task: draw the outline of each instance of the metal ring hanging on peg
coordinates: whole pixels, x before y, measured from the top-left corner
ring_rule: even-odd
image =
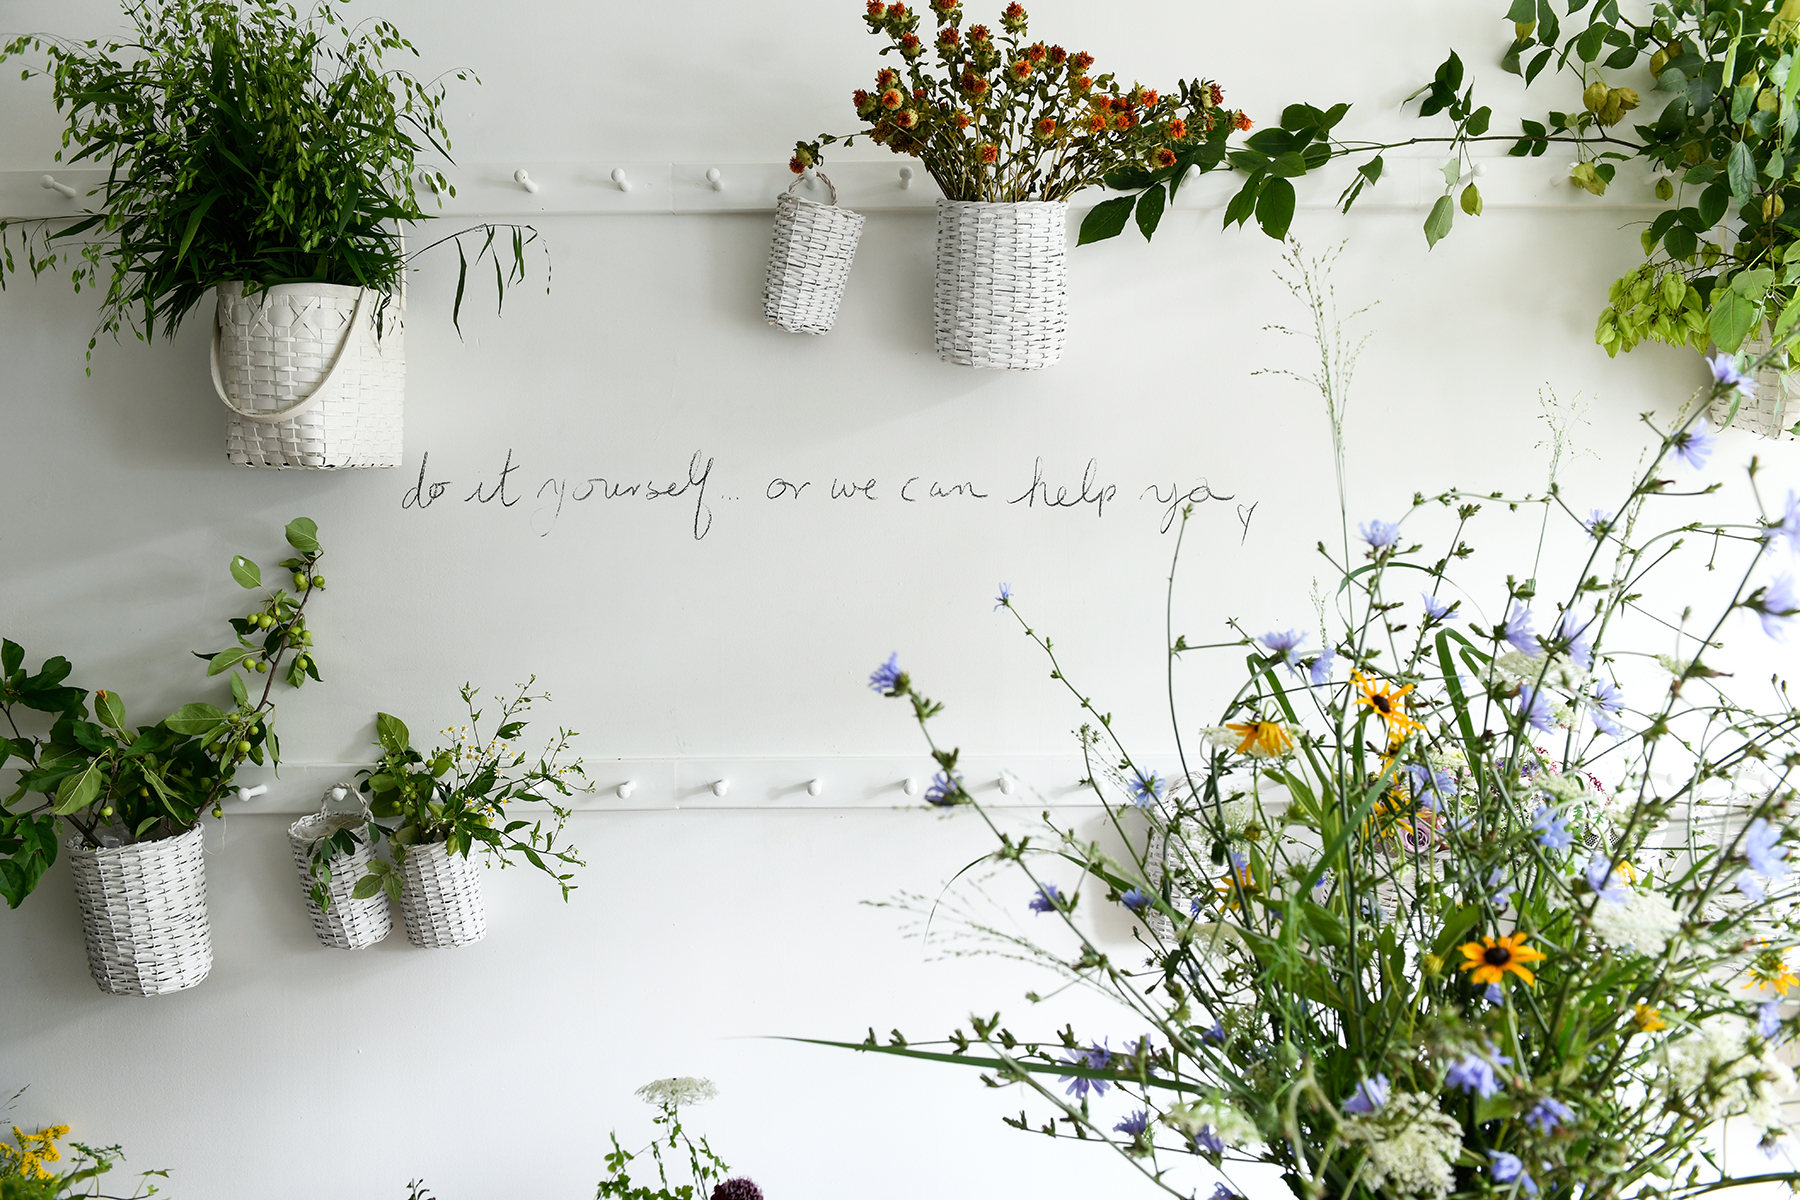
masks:
[[[910,189],[914,176],[914,171],[911,166],[903,165],[899,169],[899,188],[902,190]]]
[[[535,194],[540,190],[539,184],[531,179],[526,169],[521,168],[514,172],[514,180],[528,192]]]
[[[724,797],[729,790],[729,781],[724,779],[719,779],[711,785],[712,794],[716,797]]]
[[[708,169],[705,173],[705,178],[712,190],[719,192],[725,191],[722,179],[721,172],[718,168],[714,167]]]
[[[617,786],[615,790],[618,798],[622,800],[629,799],[636,787],[635,781],[631,780],[627,780]]]
[[[630,192],[631,184],[627,177],[626,172],[621,166],[613,169],[610,174],[610,179],[618,188],[622,192]]]
[[[76,200],[79,194],[76,188],[57,181],[52,175],[46,174],[40,178],[40,185],[43,189],[56,191],[69,200]]]

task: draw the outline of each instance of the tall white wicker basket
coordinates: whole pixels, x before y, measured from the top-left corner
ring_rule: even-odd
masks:
[[[331,813],[324,809],[289,826],[288,835],[315,936],[327,947],[351,949],[368,948],[388,937],[393,925],[386,891],[364,899],[353,898],[352,891],[376,856],[373,840],[362,841],[354,853],[334,855],[329,861],[331,878],[325,885],[330,907],[322,910],[311,895],[316,880],[311,872],[313,846],[320,838],[329,836],[338,828]]]
[[[444,843],[408,846],[401,868],[402,882],[400,906],[408,941],[423,948],[449,948],[480,941],[486,934],[485,909],[479,886],[478,863],[473,859],[448,854]]]
[[[792,333],[821,334],[831,331],[837,317],[843,293],[865,220],[862,215],[838,206],[835,188],[822,172],[816,176],[829,188],[829,203],[819,203],[792,193],[802,180],[798,179],[777,199],[777,211],[765,282],[765,321]]]
[[[210,363],[216,392],[228,409],[227,448],[231,462],[252,466],[315,469],[397,467],[401,461],[405,366],[402,300],[385,300],[382,292],[330,283],[278,285],[246,294],[243,283],[219,284]]]
[[[987,203],[938,200],[934,307],[937,351],[942,360],[980,368],[1035,370],[1057,363],[1064,347],[1067,318],[1066,275],[1066,203],[1054,202]]]
[[[117,995],[154,996],[196,987],[208,974],[212,963],[203,860],[204,832],[198,825],[177,837],[127,846],[92,848],[77,839],[69,842],[69,859],[82,919],[91,974],[102,991]]]
[[[1785,431],[1794,423],[1786,418],[1796,414],[1789,402],[1792,394],[1799,389],[1793,379],[1794,372],[1770,365],[1757,372],[1754,383],[1754,394],[1741,399],[1736,416],[1729,421],[1729,426],[1772,438],[1793,437]],[[1726,427],[1732,398],[1728,395],[1712,402],[1708,415],[1714,428]],[[1743,342],[1739,355],[1753,360],[1767,353],[1771,344],[1765,340],[1752,339]]]

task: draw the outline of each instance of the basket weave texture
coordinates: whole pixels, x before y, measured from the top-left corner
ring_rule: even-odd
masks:
[[[837,318],[843,292],[865,221],[862,215],[836,205],[835,188],[831,188],[831,203],[819,203],[793,194],[792,186],[779,197],[766,275],[764,312],[766,321],[791,333],[818,334],[830,332]],[[819,175],[829,188],[831,181]]]
[[[400,906],[408,941],[422,948],[450,948],[482,940],[486,933],[485,909],[480,890],[477,863],[460,855],[449,855],[443,842],[408,847],[401,867],[402,883]]]
[[[329,834],[327,814],[321,813],[291,824],[288,835],[315,936],[324,946],[347,949],[369,948],[387,937],[393,926],[387,895],[383,890],[366,899],[355,899],[351,892],[376,855],[372,841],[362,842],[354,853],[330,858],[331,879],[324,885],[331,904],[323,911],[312,897],[311,859],[313,846],[318,837]]]
[[[1067,325],[1066,204],[1059,202],[988,203],[938,200],[934,307],[936,347],[941,360],[981,368],[1037,370],[1057,363],[1063,350]]]
[[[75,838],[69,844],[69,861],[82,917],[91,976],[103,991],[117,995],[154,996],[196,987],[208,974],[212,964],[203,858],[204,832],[198,825],[178,837],[125,846],[93,848]]]
[[[227,450],[231,462],[252,466],[314,469],[398,467],[402,453],[405,358],[401,303],[387,303],[378,337],[376,315],[383,298],[379,292],[342,285],[314,284],[277,285],[245,296],[241,282],[218,285],[213,368],[219,397],[233,410],[227,424]]]
[[[1782,437],[1791,423],[1786,421],[1789,410],[1789,400],[1793,387],[1790,373],[1769,364],[1756,373],[1753,395],[1741,399],[1736,416],[1729,421],[1730,426],[1771,438]],[[1726,427],[1731,397],[1727,395],[1713,401],[1708,414],[1714,428]],[[1740,355],[1754,359],[1766,354],[1771,347],[1767,340],[1745,340],[1740,349]]]

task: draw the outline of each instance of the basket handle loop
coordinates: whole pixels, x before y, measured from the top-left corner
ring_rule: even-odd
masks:
[[[829,198],[828,203],[834,207],[837,203],[837,195],[835,187],[829,177],[821,171],[814,171],[814,176],[825,184],[828,189]],[[806,176],[803,174],[795,179],[789,186],[787,193],[791,195],[796,187],[800,186],[806,180]]]
[[[216,309],[211,338],[211,371],[216,393],[225,406],[242,419],[259,424],[272,424],[289,420],[310,409],[329,396],[336,384],[339,371],[365,317],[370,289],[359,289],[355,307],[336,356],[324,377],[317,382],[310,393],[285,409],[273,413],[240,408],[228,395],[223,385],[221,367],[221,314]]]

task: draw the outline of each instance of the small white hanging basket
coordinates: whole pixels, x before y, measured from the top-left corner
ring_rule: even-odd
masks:
[[[1732,396],[1728,394],[1712,402],[1708,415],[1714,428],[1730,427],[1752,432],[1764,437],[1792,439],[1789,416],[1800,416],[1789,402],[1791,397],[1800,387],[1793,370],[1783,370],[1772,364],[1756,372],[1753,394],[1740,399],[1735,417],[1730,412]],[[1770,351],[1770,342],[1760,339],[1745,340],[1740,349],[1739,356],[1753,361]]]
[[[480,889],[478,861],[447,853],[444,842],[408,846],[399,868],[402,878],[400,906],[408,941],[422,948],[449,948],[480,941],[486,934],[485,909]]]
[[[213,327],[211,367],[216,393],[229,410],[227,444],[230,461],[249,466],[314,469],[397,467],[401,464],[405,370],[402,297],[390,299],[375,290],[332,284],[282,284],[248,293],[240,282],[217,286],[217,313]]]
[[[152,996],[180,991],[197,985],[208,975],[212,962],[204,870],[204,832],[198,825],[177,837],[123,846],[93,848],[78,838],[69,841],[69,860],[82,919],[91,974],[102,991],[117,995]]]
[[[1054,202],[988,203],[939,199],[934,304],[936,347],[941,360],[979,368],[1035,370],[1055,364],[1062,354],[1067,326],[1066,203]]]
[[[288,836],[315,936],[327,947],[350,949],[368,948],[387,938],[393,926],[386,891],[364,899],[353,898],[352,891],[375,857],[374,841],[358,836],[359,845],[353,854],[336,854],[327,861],[332,877],[323,884],[330,904],[322,910],[312,895],[316,879],[311,870],[314,845],[347,824],[366,824],[367,812],[333,813],[328,807],[333,798],[355,792],[345,783],[327,792],[320,812],[289,825]]]
[[[829,190],[829,203],[819,203],[793,194],[804,179],[798,179],[777,199],[777,212],[766,275],[764,312],[766,321],[791,333],[824,334],[833,328],[865,219],[862,215],[838,206],[835,186],[820,172],[816,176]]]

